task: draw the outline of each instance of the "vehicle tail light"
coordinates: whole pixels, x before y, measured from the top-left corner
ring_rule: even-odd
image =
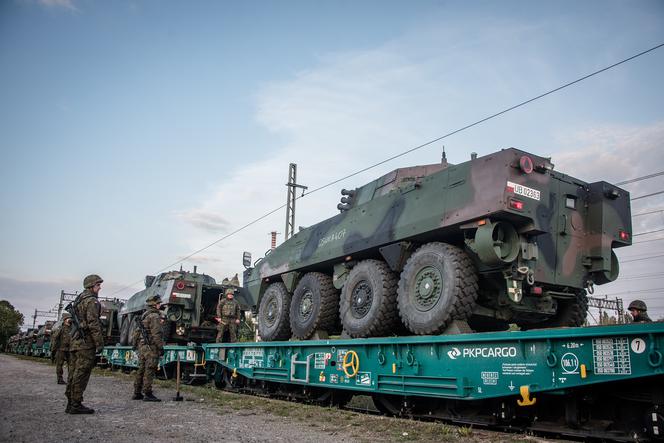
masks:
[[[523,201],[512,198],[510,199],[509,200],[509,204],[510,208],[515,209],[513,210],[523,211],[524,207],[524,203]]]
[[[629,241],[630,239],[630,235],[628,232],[621,230],[619,232],[619,236],[620,240],[625,241]]]
[[[531,293],[535,295],[541,295],[543,291],[542,287],[536,286],[535,286],[531,288]]]

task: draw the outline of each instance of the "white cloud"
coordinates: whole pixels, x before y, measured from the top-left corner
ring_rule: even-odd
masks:
[[[79,11],[75,5],[73,0],[38,0],[38,4],[51,8],[62,8],[67,9],[71,11]]]

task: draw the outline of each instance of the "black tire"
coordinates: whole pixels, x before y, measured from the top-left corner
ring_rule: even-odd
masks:
[[[404,324],[414,334],[422,335],[441,334],[453,320],[466,320],[470,317],[478,295],[478,274],[469,256],[459,248],[445,243],[433,242],[421,246],[408,260],[401,274],[397,296],[399,313]]]
[[[578,327],[583,325],[586,320],[588,308],[588,300],[585,290],[581,290],[574,299],[562,300],[558,300],[558,306],[556,314],[552,317],[542,322],[530,325],[526,327],[522,327],[522,329],[534,329],[560,327]]]
[[[316,330],[330,331],[334,328],[339,310],[339,293],[333,285],[331,276],[317,272],[306,273],[299,282],[293,294],[290,306],[290,327],[294,337],[301,339],[309,339]]]
[[[287,290],[283,282],[272,283],[266,290],[261,300],[258,315],[258,331],[262,340],[269,341],[288,340],[291,335],[289,315],[291,300],[291,295]]]
[[[122,322],[120,328],[120,345],[125,346],[129,345],[129,327],[130,321],[131,319],[129,315],[127,315],[122,318]]]
[[[340,317],[344,330],[353,338],[383,336],[390,335],[395,329],[399,322],[396,304],[396,295],[397,277],[384,262],[377,260],[364,260],[359,263],[351,270],[342,290],[340,301]]]

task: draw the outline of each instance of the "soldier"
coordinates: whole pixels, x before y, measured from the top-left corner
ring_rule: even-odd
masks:
[[[232,343],[237,341],[237,331],[240,320],[240,308],[238,303],[234,299],[234,291],[232,288],[226,289],[226,300],[220,300],[217,306],[217,316],[220,322],[218,326],[218,333],[215,341],[218,343],[222,342],[225,330],[228,329],[230,337],[230,342]]]
[[[63,366],[66,361],[68,365],[68,372],[72,371],[69,366],[69,351],[71,339],[71,316],[68,312],[64,312],[62,316],[63,321],[60,327],[52,334],[51,349],[51,359],[56,365],[57,384],[65,385],[66,383],[63,378]]]
[[[647,313],[647,307],[644,301],[638,300],[634,300],[629,304],[628,310],[633,318],[633,322],[653,322],[650,318]]]
[[[146,300],[147,308],[142,315],[137,328],[134,332],[133,342],[138,349],[139,355],[139,366],[135,376],[133,400],[139,400],[157,402],[161,400],[153,395],[152,388],[153,380],[157,371],[160,356],[164,355],[164,348],[163,331],[159,311],[161,300],[160,295],[155,295]]]
[[[99,275],[87,275],[84,280],[84,291],[78,295],[74,302],[67,307],[72,317],[72,331],[70,349],[69,371],[66,392],[68,403],[65,412],[72,414],[93,414],[94,410],[82,405],[83,395],[89,381],[90,375],[95,364],[96,354],[103,350],[103,337],[99,320],[100,306],[98,296],[103,280]]]

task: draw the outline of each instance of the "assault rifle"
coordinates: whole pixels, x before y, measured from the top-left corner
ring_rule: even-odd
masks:
[[[143,316],[140,317],[138,321],[138,326],[142,336],[148,347],[152,350],[152,345],[148,334],[143,324]]]
[[[64,309],[71,314],[72,322],[72,328],[70,332],[72,339],[79,339],[85,340],[85,334],[81,326],[76,310],[76,304],[77,306],[76,300],[68,304]]]

